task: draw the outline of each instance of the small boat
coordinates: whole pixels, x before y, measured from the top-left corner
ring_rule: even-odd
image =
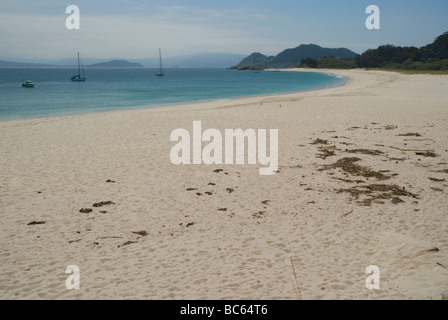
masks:
[[[86,78],[84,70],[80,62],[79,51],[78,53],[78,74],[71,77],[71,81],[79,82],[86,81]],[[84,76],[82,78],[81,73],[81,68]]]
[[[164,75],[162,63],[161,50],[159,47],[159,58],[160,62],[158,63],[160,63],[159,67],[159,71],[155,73],[157,74],[154,75],[158,76],[162,76]]]
[[[33,85],[35,85],[32,81],[29,80],[25,81],[23,84],[22,82],[22,87],[24,87],[31,88],[35,86]]]

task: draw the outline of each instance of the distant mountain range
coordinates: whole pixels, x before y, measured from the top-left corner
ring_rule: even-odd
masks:
[[[279,68],[288,68],[299,64],[302,59],[309,58],[315,59],[332,56],[336,58],[354,58],[357,54],[348,49],[342,48],[337,49],[323,48],[317,45],[310,44],[308,45],[301,45],[296,48],[284,50],[276,56],[266,56],[260,53],[253,53],[249,56],[240,54],[224,53],[198,53],[189,55],[170,57],[163,57],[163,64],[165,68],[228,68],[231,66],[236,66],[233,68],[256,67]],[[152,58],[130,59],[112,59],[82,58],[83,67],[140,67],[159,68],[159,57]],[[36,60],[34,64],[30,61],[10,61],[0,60],[0,68],[22,68],[73,67],[77,67],[77,57],[57,60]]]
[[[171,68],[227,68],[236,64],[243,59],[246,55],[241,54],[223,53],[198,53],[194,54],[181,56],[167,57],[163,57],[163,63],[164,67]],[[147,67],[155,68],[159,68],[159,57],[154,58],[140,59],[133,59],[129,61],[131,61],[140,63]]]
[[[313,44],[302,44],[295,48],[287,49],[274,56],[268,56],[255,52],[248,56],[239,54],[225,53],[201,53],[172,57],[163,57],[163,65],[167,68],[226,68],[243,69],[285,68],[296,67],[346,69],[355,68],[376,68],[414,70],[436,70],[441,71],[448,70],[448,31],[436,38],[433,43],[419,48],[415,47],[403,47],[391,45],[383,45],[375,49],[367,49],[362,55],[345,48],[326,48]],[[159,57],[122,60],[116,59],[83,58],[82,61],[85,67],[140,67],[159,68]],[[43,59],[15,61],[8,61],[16,59],[1,57],[5,60],[0,60],[0,68],[20,68],[77,67],[77,57],[57,60]]]
[[[0,68],[41,68],[54,67],[58,67],[58,66],[47,64],[34,63],[20,62],[14,62],[10,61],[0,60]]]
[[[240,69],[253,67],[280,68],[289,68],[298,65],[302,60],[307,58],[318,59],[326,57],[332,57],[340,59],[351,59],[356,57],[357,53],[345,48],[324,48],[314,44],[304,44],[294,48],[285,50],[274,56],[266,56],[257,52],[252,54],[245,58],[232,68]]]
[[[189,55],[170,57],[163,57],[163,65],[167,68],[227,68],[238,63],[246,55],[227,53],[197,53]],[[153,58],[129,59],[109,59],[87,58],[82,58],[82,62],[85,67],[140,67],[159,68],[159,57]],[[44,63],[32,63],[29,61],[17,62],[0,60],[0,68],[41,68],[52,67],[73,67],[77,66],[77,57],[57,60],[39,60],[35,62],[46,62]]]
[[[86,66],[87,67],[94,67],[99,68],[97,67],[122,68],[140,68],[144,67],[143,65],[139,63],[131,62],[124,60],[112,60],[112,61],[93,64]]]
[[[74,65],[65,65],[47,64],[33,63],[19,62],[15,62],[0,60],[0,68],[51,68],[70,67],[74,67]],[[124,60],[111,60],[113,61],[103,62],[83,66],[87,68],[92,67],[100,68],[102,67],[119,68],[125,68],[144,67],[142,64],[131,62]]]

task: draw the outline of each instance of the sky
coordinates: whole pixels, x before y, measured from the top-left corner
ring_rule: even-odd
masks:
[[[275,55],[287,48],[293,48],[299,45],[312,43],[331,48],[346,47],[358,53],[385,44],[419,47],[430,43],[439,35],[448,31],[448,0],[311,0],[106,0],[0,0],[0,59],[28,60],[37,59],[60,59],[73,57],[79,50],[83,57],[98,58],[124,58],[131,59],[157,57],[158,48],[162,48],[165,57],[185,55],[201,52],[219,52],[245,54],[260,52],[266,55]],[[369,15],[365,12],[368,5],[377,5],[380,10],[380,30],[368,30],[364,24]],[[80,12],[80,29],[67,30],[66,19],[70,16],[65,12],[68,5],[78,5]]]

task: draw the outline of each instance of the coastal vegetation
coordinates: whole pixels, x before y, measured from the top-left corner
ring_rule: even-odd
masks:
[[[376,68],[391,69],[414,70],[419,70],[423,71],[432,70],[448,70],[448,32],[445,33],[436,38],[434,42],[425,46],[419,48],[413,47],[403,47],[391,45],[386,45],[380,46],[376,49],[368,50],[355,58],[356,66],[360,68]]]
[[[349,50],[344,48],[336,49],[321,48],[315,45],[302,45],[294,49],[288,49],[273,57],[267,57],[259,53],[254,53],[242,60],[238,65],[232,68],[243,70],[253,70],[254,68],[263,69],[276,67],[289,68],[316,68],[345,69],[362,68],[398,71],[405,73],[423,73],[444,74],[448,73],[448,32],[437,37],[432,43],[419,48],[410,46],[405,47],[390,45],[382,45],[375,49],[370,49],[361,54],[351,54]]]
[[[319,68],[342,69],[363,68],[389,70],[392,71],[399,71],[410,74],[421,73],[443,74],[448,72],[448,31],[435,39],[433,43],[427,45],[419,48],[415,47],[403,47],[391,45],[384,45],[380,46],[376,49],[370,49],[352,59],[337,59],[333,57],[328,57],[317,59],[306,58],[301,61],[302,62],[294,67],[301,68]]]

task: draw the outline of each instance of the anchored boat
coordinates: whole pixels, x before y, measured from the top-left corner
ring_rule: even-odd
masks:
[[[71,77],[71,81],[79,82],[84,81],[86,81],[86,78],[84,70],[81,63],[80,62],[79,51],[78,53],[78,74]],[[82,78],[81,73],[81,68],[84,76]]]
[[[35,85],[32,81],[29,80],[25,81],[23,84],[22,82],[22,87],[24,87],[31,88],[35,86],[33,85]]]
[[[156,72],[156,76],[162,76],[164,75],[162,63],[161,50],[159,47],[159,70],[160,71]]]

